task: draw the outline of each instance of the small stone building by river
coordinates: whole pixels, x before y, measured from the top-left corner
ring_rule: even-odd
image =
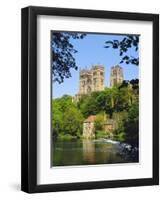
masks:
[[[89,116],[84,122],[83,125],[83,137],[87,139],[95,138],[95,122],[96,116],[94,115]]]
[[[83,126],[83,138],[88,139],[96,138],[95,137],[95,125],[96,115],[91,115],[84,121]],[[115,121],[111,119],[110,120],[106,120],[103,125],[103,131],[104,131],[108,133],[112,133],[115,128]]]

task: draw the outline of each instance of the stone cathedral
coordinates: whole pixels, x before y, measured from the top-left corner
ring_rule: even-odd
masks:
[[[110,80],[110,87],[114,87],[113,86],[123,82],[124,79],[123,74],[123,68],[118,65],[111,67]]]
[[[100,65],[95,65],[97,66],[91,66],[93,67],[89,70],[85,70],[87,69],[80,70],[80,75],[79,90],[79,94],[89,94],[94,91],[100,91],[104,90],[104,66]]]
[[[88,95],[92,92],[96,91],[100,91],[104,90],[105,85],[104,82],[105,72],[104,71],[104,66],[102,65],[95,65],[90,68],[92,69],[84,69],[80,70],[79,77],[79,92],[73,97],[73,101],[78,101],[82,95]],[[118,65],[111,67],[110,80],[110,87],[114,87],[113,86],[123,82],[124,79],[123,74],[123,68]]]

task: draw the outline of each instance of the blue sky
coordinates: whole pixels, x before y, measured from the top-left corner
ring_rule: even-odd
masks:
[[[88,69],[93,65],[99,64],[103,64],[105,68],[105,86],[108,87],[110,86],[110,68],[120,62],[121,58],[119,55],[119,49],[105,48],[104,49],[105,41],[117,39],[120,40],[124,38],[124,36],[120,35],[112,35],[106,34],[108,35],[100,34],[87,34],[87,36],[83,39],[71,39],[71,41],[70,41],[78,52],[78,53],[74,54],[74,57],[76,61],[77,66],[82,69],[84,68],[88,68]],[[72,77],[68,79],[65,79],[63,83],[59,84],[56,82],[52,84],[52,98],[57,98],[62,96],[66,94],[73,96],[79,91],[79,69],[76,71],[75,69],[71,69],[71,73]],[[135,65],[125,64],[124,63],[119,65],[123,67],[124,77],[125,80],[130,80],[138,77],[139,70],[138,66]],[[138,57],[138,52],[135,52],[135,50],[129,50],[128,55],[134,56]]]

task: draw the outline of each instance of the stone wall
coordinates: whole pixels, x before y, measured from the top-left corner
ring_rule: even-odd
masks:
[[[94,122],[84,122],[83,125],[83,138],[88,139],[96,138],[95,137],[95,131]]]

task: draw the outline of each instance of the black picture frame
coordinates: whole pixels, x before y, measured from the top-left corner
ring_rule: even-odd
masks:
[[[21,96],[22,100],[21,107],[21,190],[30,193],[44,192],[65,191],[72,190],[95,189],[105,188],[126,187],[136,186],[159,185],[159,14],[132,13],[124,12],[103,11],[95,10],[69,9],[63,8],[38,7],[32,6],[22,9],[21,16],[21,70]],[[106,181],[84,182],[56,184],[37,185],[37,15],[61,16],[82,17],[92,18],[117,19],[129,20],[150,21],[153,23],[153,178],[145,178],[135,179]]]

